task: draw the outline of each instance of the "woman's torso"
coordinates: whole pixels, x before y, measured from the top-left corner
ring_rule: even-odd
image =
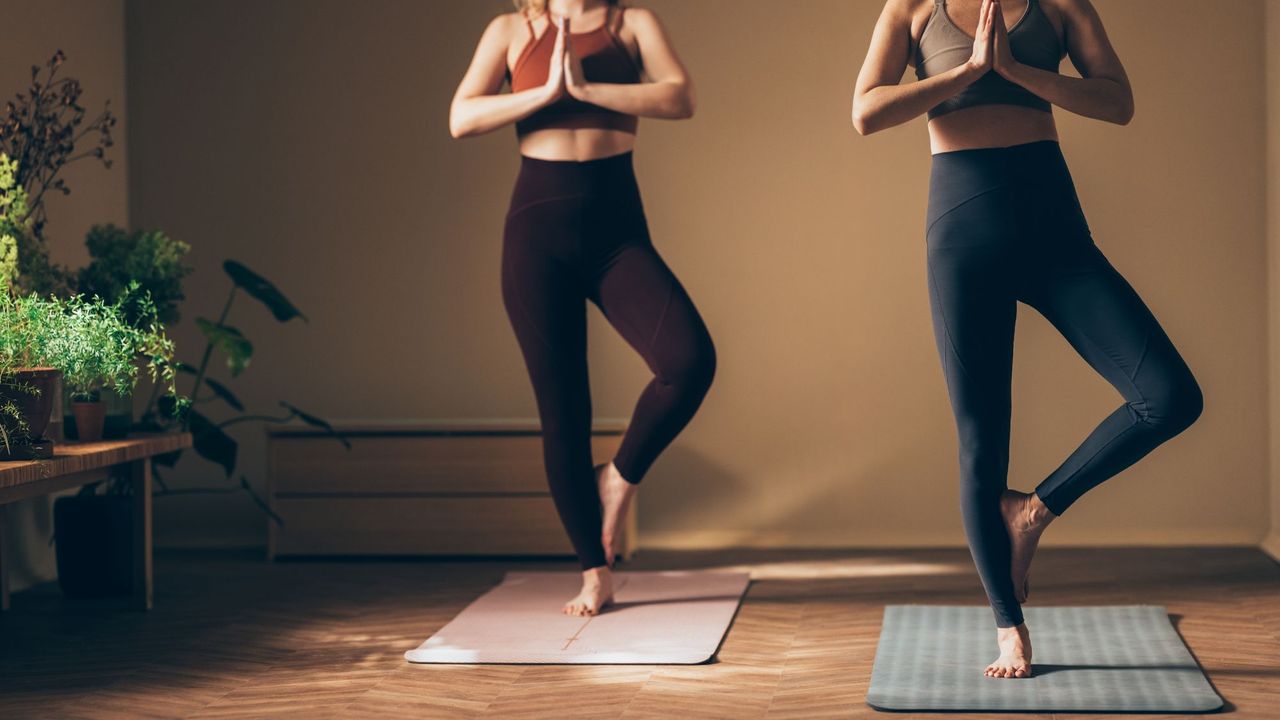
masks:
[[[572,113],[577,102],[567,96],[554,106],[543,110],[518,124],[519,149],[522,155],[542,160],[583,161],[613,156],[630,151],[635,143],[635,119],[623,115],[588,127],[566,127],[574,122],[546,122],[547,119]],[[628,61],[634,67],[635,80],[639,80],[639,51],[634,33],[627,29],[621,9],[606,7],[585,14],[575,22],[577,26],[589,28],[583,31],[576,30],[571,21],[570,40],[586,50],[602,52],[601,61],[615,64]],[[554,44],[556,30],[547,13],[530,19],[517,15],[518,27],[508,48],[507,65],[510,78],[523,69],[524,63],[547,62],[550,47]],[[591,61],[588,57],[583,70],[588,80],[592,80]],[[532,68],[540,79],[546,76],[544,68]]]
[[[956,150],[1010,146],[1058,138],[1053,113],[1034,107],[1009,104],[977,104],[952,111],[928,120],[931,150],[934,154]],[[970,39],[970,50],[982,0],[950,0],[940,5],[933,0],[917,0],[912,19],[911,32],[912,38],[911,65],[917,65],[920,55],[920,42],[930,23],[951,25],[946,29],[954,36],[957,31]],[[1062,47],[1062,21],[1055,8],[1043,0],[1004,0],[1002,4],[1008,27],[1015,34],[1033,29],[1023,21],[1044,22],[1057,36],[1058,46]],[[1033,19],[1028,13],[1037,14]]]

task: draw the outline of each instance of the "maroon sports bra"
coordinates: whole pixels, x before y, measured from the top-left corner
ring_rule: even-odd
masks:
[[[619,84],[632,84],[641,82],[640,71],[631,54],[618,36],[617,29],[621,24],[624,9],[610,7],[604,23],[594,30],[583,33],[569,32],[569,38],[574,52],[581,61],[584,76],[592,82]],[[635,135],[638,123],[636,116],[624,114],[567,96],[516,123],[517,134],[521,136],[537,130],[552,128],[567,129],[596,128],[618,130]],[[509,73],[513,93],[546,84],[552,54],[558,29],[548,16],[548,28],[539,36],[535,33],[532,20],[526,19],[531,37]]]

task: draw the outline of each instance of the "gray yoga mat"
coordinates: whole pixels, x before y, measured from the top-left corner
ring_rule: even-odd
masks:
[[[1037,607],[1024,609],[1033,644],[1033,677],[1025,679],[985,678],[982,671],[998,655],[991,610],[984,607],[894,605],[886,608],[866,703],[877,710],[908,711],[1137,712],[1201,713],[1219,710],[1224,705],[1169,620],[1165,608],[1157,606]]]
[[[404,653],[407,660],[414,663],[475,664],[491,663],[540,664],[696,664],[711,660],[730,626],[750,580],[747,573],[702,571],[614,572],[615,604],[595,617],[572,617],[563,614],[559,608],[581,588],[581,572],[510,572],[500,584],[483,595],[417,648]]]

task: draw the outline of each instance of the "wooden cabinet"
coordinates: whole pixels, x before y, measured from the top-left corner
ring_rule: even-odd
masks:
[[[555,511],[545,480],[540,435],[536,425],[498,424],[492,425],[367,425],[338,427],[352,441],[350,451],[332,438],[305,427],[280,427],[268,429],[268,491],[271,507],[284,521],[283,527],[269,521],[269,556],[408,555],[573,555],[571,547]],[[593,432],[592,449],[596,464],[611,460],[621,440],[623,427],[599,427]],[[621,554],[629,558],[636,546],[636,507],[633,503],[622,533]]]

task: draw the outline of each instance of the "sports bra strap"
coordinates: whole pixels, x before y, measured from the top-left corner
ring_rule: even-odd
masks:
[[[625,7],[610,5],[605,24],[608,32],[616,38],[619,38],[618,32],[622,26]]]

